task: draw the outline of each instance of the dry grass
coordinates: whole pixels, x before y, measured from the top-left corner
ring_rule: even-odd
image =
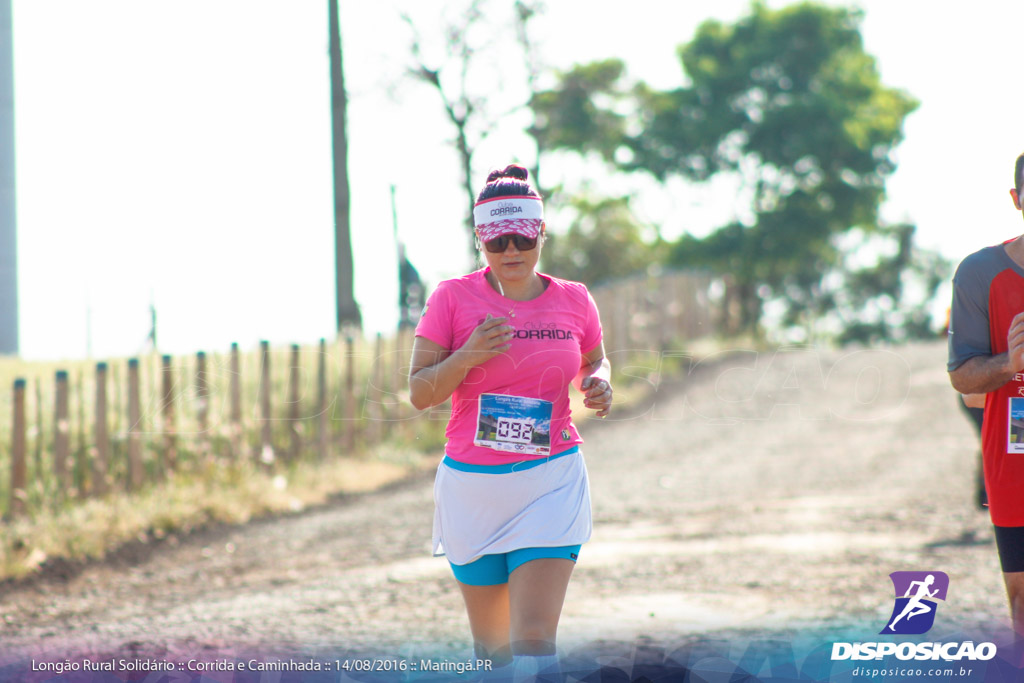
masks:
[[[156,481],[164,467],[160,463],[165,453],[163,405],[168,394],[174,411],[170,430],[176,433],[177,470],[203,467],[204,452],[218,458],[233,459],[232,437],[238,429],[242,453],[260,453],[265,420],[260,403],[263,360],[259,349],[239,353],[239,422],[232,421],[230,390],[233,374],[228,353],[207,353],[205,370],[200,374],[196,356],[173,357],[170,394],[164,391],[159,357],[152,354],[139,358],[140,420],[133,426],[128,423],[128,359],[114,359],[108,362],[106,428],[109,435],[108,476],[114,481],[126,481],[129,433],[132,428],[140,441],[147,481]],[[322,354],[318,344],[301,348],[296,359],[290,347],[269,349],[269,379],[271,439],[277,452],[290,452],[293,428],[301,436],[303,458],[316,449],[318,422],[318,369],[323,360],[328,453],[343,450],[350,442],[346,432],[354,432],[352,442],[365,445],[386,435],[372,423],[385,419],[407,419],[416,414],[407,399],[401,361],[408,355],[409,334],[378,341],[358,339],[350,351],[341,338],[327,345]],[[25,395],[27,489],[25,503],[28,516],[40,515],[49,503],[50,493],[60,489],[54,473],[56,370],[68,372],[69,419],[61,423],[68,440],[74,488],[91,490],[92,463],[96,453],[96,363],[91,361],[32,362],[0,357],[0,515],[10,511],[13,384],[15,377],[27,380]],[[202,375],[210,395],[203,399],[197,387]],[[290,387],[293,364],[297,369],[295,398]],[[347,388],[346,373],[353,371],[351,394]],[[436,446],[436,439],[428,438],[426,449]]]
[[[319,463],[310,458],[269,471],[250,461],[237,465],[212,464],[204,467],[199,460],[167,481],[151,485],[142,492],[129,495],[121,492],[99,499],[84,500],[56,506],[48,499],[54,487],[41,486],[30,517],[0,524],[0,579],[26,577],[53,560],[83,561],[98,559],[129,543],[149,541],[219,523],[239,525],[257,517],[297,511],[324,503],[334,495],[372,491],[436,464],[436,457],[423,454],[442,451],[444,422],[429,418],[418,421],[414,430],[396,428],[381,435],[390,441],[371,445],[373,456],[338,458]],[[663,377],[687,372],[687,359],[652,351],[613,359],[617,410],[628,411],[651,397]],[[0,380],[24,373],[26,364],[0,362]],[[594,413],[582,407],[582,397],[572,389],[572,409],[579,422]],[[0,457],[0,492],[4,487],[8,465],[5,457]],[[710,348],[689,346],[690,352],[696,359],[709,353]],[[10,409],[9,392],[0,391],[0,408]],[[30,367],[36,372],[52,374],[54,367],[41,364]],[[7,440],[5,420],[0,420],[0,440]],[[84,375],[88,367],[71,367]],[[43,396],[45,406],[51,397]]]
[[[101,500],[88,500],[54,512],[44,512],[29,520],[19,520],[0,528],[0,579],[26,577],[52,558],[75,561],[98,559],[127,543],[162,538],[171,533],[185,533],[215,523],[240,524],[261,516],[298,511],[327,502],[332,496],[372,491],[406,477],[418,469],[433,465],[433,460],[408,451],[385,449],[378,449],[373,459],[342,459],[324,463],[300,463],[276,475],[251,466],[217,467],[199,476],[181,477],[136,495],[116,494]]]

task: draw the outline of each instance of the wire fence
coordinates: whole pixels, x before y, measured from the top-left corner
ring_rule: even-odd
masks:
[[[301,460],[320,460],[366,453],[385,441],[404,442],[411,447],[435,449],[442,443],[447,406],[418,412],[409,402],[406,377],[413,343],[413,331],[404,330],[390,337],[379,335],[370,340],[347,337],[309,347],[273,348],[264,341],[256,351],[242,352],[236,343],[226,354],[199,352],[186,358],[157,355],[49,369],[43,364],[18,363],[11,393],[0,392],[0,415],[11,415],[8,426],[0,422],[0,500],[5,520],[32,516],[38,512],[121,491],[132,493],[182,473],[197,474],[243,461],[273,470]],[[670,272],[633,278],[591,290],[600,309],[608,354],[663,350],[715,335],[723,327],[725,283],[692,272]]]

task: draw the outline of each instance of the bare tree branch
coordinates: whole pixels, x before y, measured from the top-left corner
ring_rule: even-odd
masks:
[[[529,106],[529,101],[507,108],[496,116],[492,113],[505,90],[500,83],[503,69],[494,69],[492,84],[487,95],[475,95],[472,89],[475,68],[478,73],[481,60],[493,53],[494,27],[485,25],[490,0],[472,0],[455,21],[448,22],[441,31],[444,41],[444,58],[438,63],[431,63],[426,54],[421,32],[409,14],[403,13],[400,18],[409,26],[411,34],[410,44],[411,66],[406,70],[410,77],[433,88],[438,94],[446,116],[456,130],[453,144],[459,156],[466,203],[466,223],[472,228],[472,212],[476,194],[473,181],[473,160],[475,152],[497,127],[497,123]],[[527,82],[531,98],[536,92],[539,73],[535,48],[527,33],[527,21],[541,10],[541,3],[536,0],[516,0],[515,11],[519,41],[527,55],[528,67]],[[468,242],[474,263],[478,257],[470,229]],[[540,146],[538,142],[537,162],[532,170],[536,184],[539,172]]]
[[[537,56],[537,48],[530,38],[529,29],[529,21],[543,10],[543,3],[538,0],[531,2],[527,0],[516,0],[514,7],[516,14],[516,36],[524,54],[524,58],[527,68],[526,80],[529,98],[526,103],[513,109],[509,114],[514,113],[525,107],[529,108],[539,91],[538,81],[541,70]],[[535,130],[535,126],[531,126],[526,132],[534,140],[536,151],[535,163],[531,171],[534,181],[534,185],[543,197],[548,194],[543,189],[540,178],[541,157],[544,151],[542,142]]]

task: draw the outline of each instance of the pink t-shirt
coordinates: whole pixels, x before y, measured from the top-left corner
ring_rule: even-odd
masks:
[[[463,346],[488,313],[493,317],[507,317],[511,308],[515,314],[507,322],[515,331],[508,351],[472,368],[452,396],[452,412],[446,432],[446,454],[454,460],[477,465],[493,465],[534,459],[547,456],[502,451],[473,444],[478,432],[478,410],[481,394],[495,394],[551,401],[550,454],[554,455],[583,442],[571,420],[568,391],[571,382],[579,372],[582,354],[591,351],[601,342],[602,332],[597,308],[585,285],[540,274],[549,283],[544,292],[533,300],[517,302],[499,295],[485,279],[488,267],[461,277],[441,282],[429,298],[415,333],[452,351]]]

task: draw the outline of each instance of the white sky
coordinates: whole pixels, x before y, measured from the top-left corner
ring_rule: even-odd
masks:
[[[26,358],[83,357],[90,327],[92,355],[99,358],[134,354],[144,346],[151,299],[158,308],[161,350],[173,353],[225,350],[234,341],[250,349],[262,338],[280,344],[334,336],[334,280],[326,0],[13,0],[21,354]],[[917,222],[919,242],[954,259],[1023,231],[1009,199],[1013,159],[1023,149],[1016,2],[981,0],[957,11],[910,0],[863,0],[865,45],[878,59],[885,84],[906,89],[923,103],[908,121],[884,212],[888,220]],[[357,296],[368,331],[392,329],[397,291],[389,186],[397,185],[399,230],[413,261],[430,285],[467,269],[457,160],[436,94],[404,76],[410,33],[398,13],[411,11],[429,44],[444,15],[463,2],[341,0],[344,52],[349,94],[350,173]],[[664,88],[678,83],[682,75],[674,52],[708,16],[730,21],[748,10],[748,1],[551,0],[534,33],[546,63],[558,68],[614,55],[627,61],[630,76]],[[723,223],[737,210],[728,192],[674,183],[665,191],[645,193],[639,211],[669,237]],[[494,131],[476,158],[478,180],[491,168],[515,159],[532,163],[533,149],[514,117]],[[517,102],[519,52],[496,30],[497,52],[478,77],[495,82],[495,112]],[[607,181],[591,165],[551,163],[546,172],[589,175],[596,191],[621,191],[637,181]],[[491,0],[495,11],[507,11],[508,1]]]

